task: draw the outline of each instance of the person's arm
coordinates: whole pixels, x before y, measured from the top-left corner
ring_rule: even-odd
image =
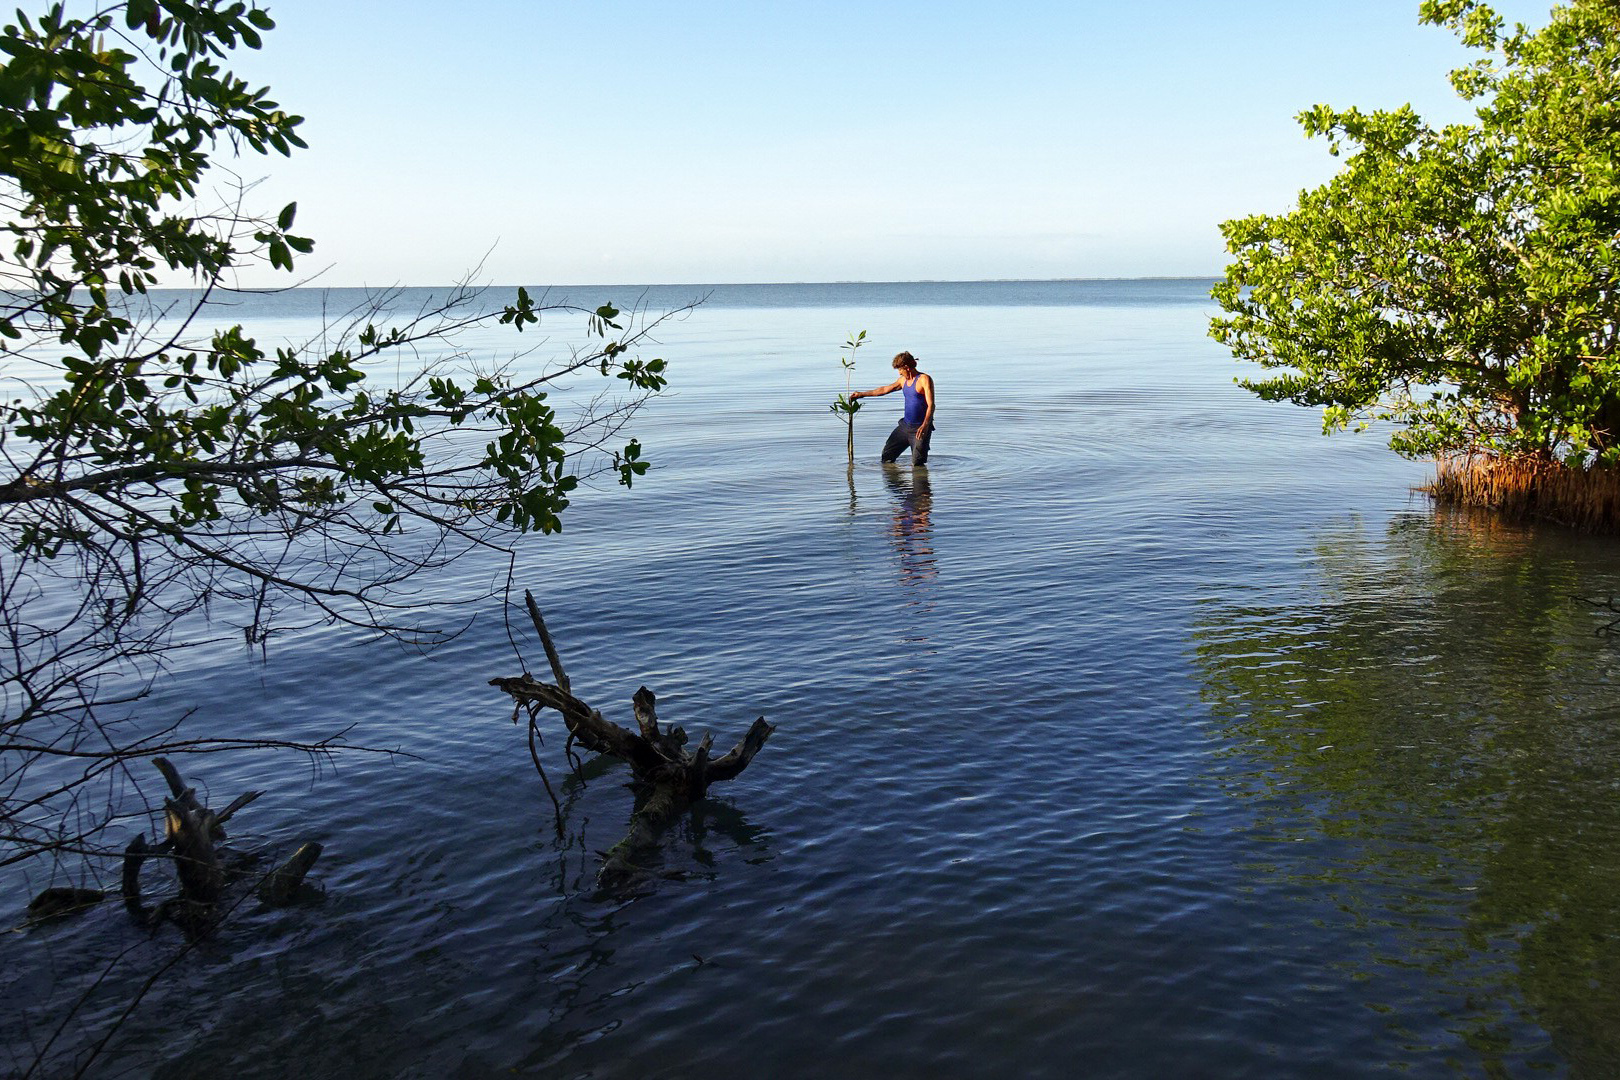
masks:
[[[923,398],[926,406],[924,416],[918,430],[926,433],[931,428],[935,411],[935,395],[932,377],[927,375],[921,375],[918,380],[918,391]]]
[[[903,384],[902,379],[896,379],[894,383],[868,391],[854,391],[849,396],[849,400],[853,401],[862,398],[886,395],[900,389]]]

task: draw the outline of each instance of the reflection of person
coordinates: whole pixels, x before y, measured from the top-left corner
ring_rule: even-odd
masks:
[[[936,554],[932,545],[931,522],[932,497],[928,470],[913,470],[907,475],[897,468],[884,469],[886,483],[897,498],[890,535],[898,558],[902,582],[908,585],[924,585],[937,577]]]
[[[909,351],[895,355],[892,365],[900,374],[892,384],[869,391],[851,393],[848,398],[852,401],[862,398],[886,395],[901,389],[905,397],[903,417],[889,437],[882,452],[883,462],[893,462],[909,446],[912,452],[912,465],[924,465],[927,459],[935,409],[935,394],[932,377],[918,371],[916,358]]]

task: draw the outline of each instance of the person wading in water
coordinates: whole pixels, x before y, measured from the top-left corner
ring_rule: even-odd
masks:
[[[897,390],[904,391],[904,412],[902,418],[887,440],[882,453],[883,463],[893,463],[909,445],[912,455],[912,465],[926,465],[935,410],[935,395],[933,378],[917,369],[917,360],[911,353],[904,351],[894,357],[892,365],[899,373],[899,378],[891,384],[870,391],[850,393],[849,400],[887,395]]]

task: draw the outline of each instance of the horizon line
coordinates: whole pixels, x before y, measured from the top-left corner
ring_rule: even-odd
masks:
[[[1035,284],[1131,282],[1168,282],[1221,280],[1222,274],[1207,275],[1161,275],[1039,278],[946,278],[869,280],[865,279],[804,280],[757,282],[729,281],[640,282],[632,281],[602,282],[573,282],[543,285],[528,283],[491,283],[468,287],[482,289],[539,288],[543,289],[624,287],[672,288],[717,287],[762,287],[840,285],[987,284]],[[215,286],[219,290],[231,293],[272,293],[308,289],[426,289],[459,287],[455,282],[446,282],[432,285],[406,285],[397,283],[386,285],[333,285],[307,284],[276,286]],[[152,286],[151,290],[197,290],[203,286]]]

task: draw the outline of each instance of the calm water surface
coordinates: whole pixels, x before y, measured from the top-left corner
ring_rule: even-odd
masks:
[[[192,767],[221,802],[248,785],[272,789],[244,817],[264,844],[320,839],[325,904],[270,913],[247,903],[218,936],[174,965],[114,1040],[96,1075],[770,1077],[1524,1075],[1616,1076],[1620,1064],[1620,645],[1593,636],[1598,620],[1570,596],[1620,596],[1613,542],[1438,513],[1409,489],[1426,477],[1371,436],[1324,439],[1308,411],[1261,403],[1230,384],[1237,367],[1205,336],[1207,282],[724,287],[661,336],[673,387],[638,423],[656,468],[632,490],[586,490],[565,516],[565,533],[524,541],[516,576],[544,607],[579,694],[624,723],[637,685],[657,691],[662,716],[728,746],[761,713],[779,728],[752,766],[665,837],[658,884],[635,898],[596,895],[597,853],[622,836],[633,804],[618,766],[560,783],[569,832],[560,842],[519,728],[487,679],[520,670],[497,610],[430,657],[320,634],[279,641],[262,664],[223,648],[179,668],[154,710],[198,706],[198,729],[309,738],[353,724],[352,742],[399,747],[419,760],[351,757],[315,772],[299,759],[221,759]],[[58,1040],[68,1057],[99,1039],[141,982],[176,951],[171,930],[148,940],[111,904],[76,921],[0,938],[5,1067],[31,1057],[116,951],[128,953]],[[889,355],[910,348],[939,383],[938,432],[926,471],[875,463],[899,399],[875,401],[857,417],[858,464],[846,468],[842,428],[825,407],[843,386],[837,344],[864,327],[856,387],[887,381]],[[241,312],[264,338],[308,333],[310,310],[286,298]],[[641,290],[566,290],[570,299],[632,301]],[[504,567],[464,563],[464,582],[485,581]],[[645,303],[680,303],[682,290],[652,290]],[[560,725],[547,760],[562,777]]]

